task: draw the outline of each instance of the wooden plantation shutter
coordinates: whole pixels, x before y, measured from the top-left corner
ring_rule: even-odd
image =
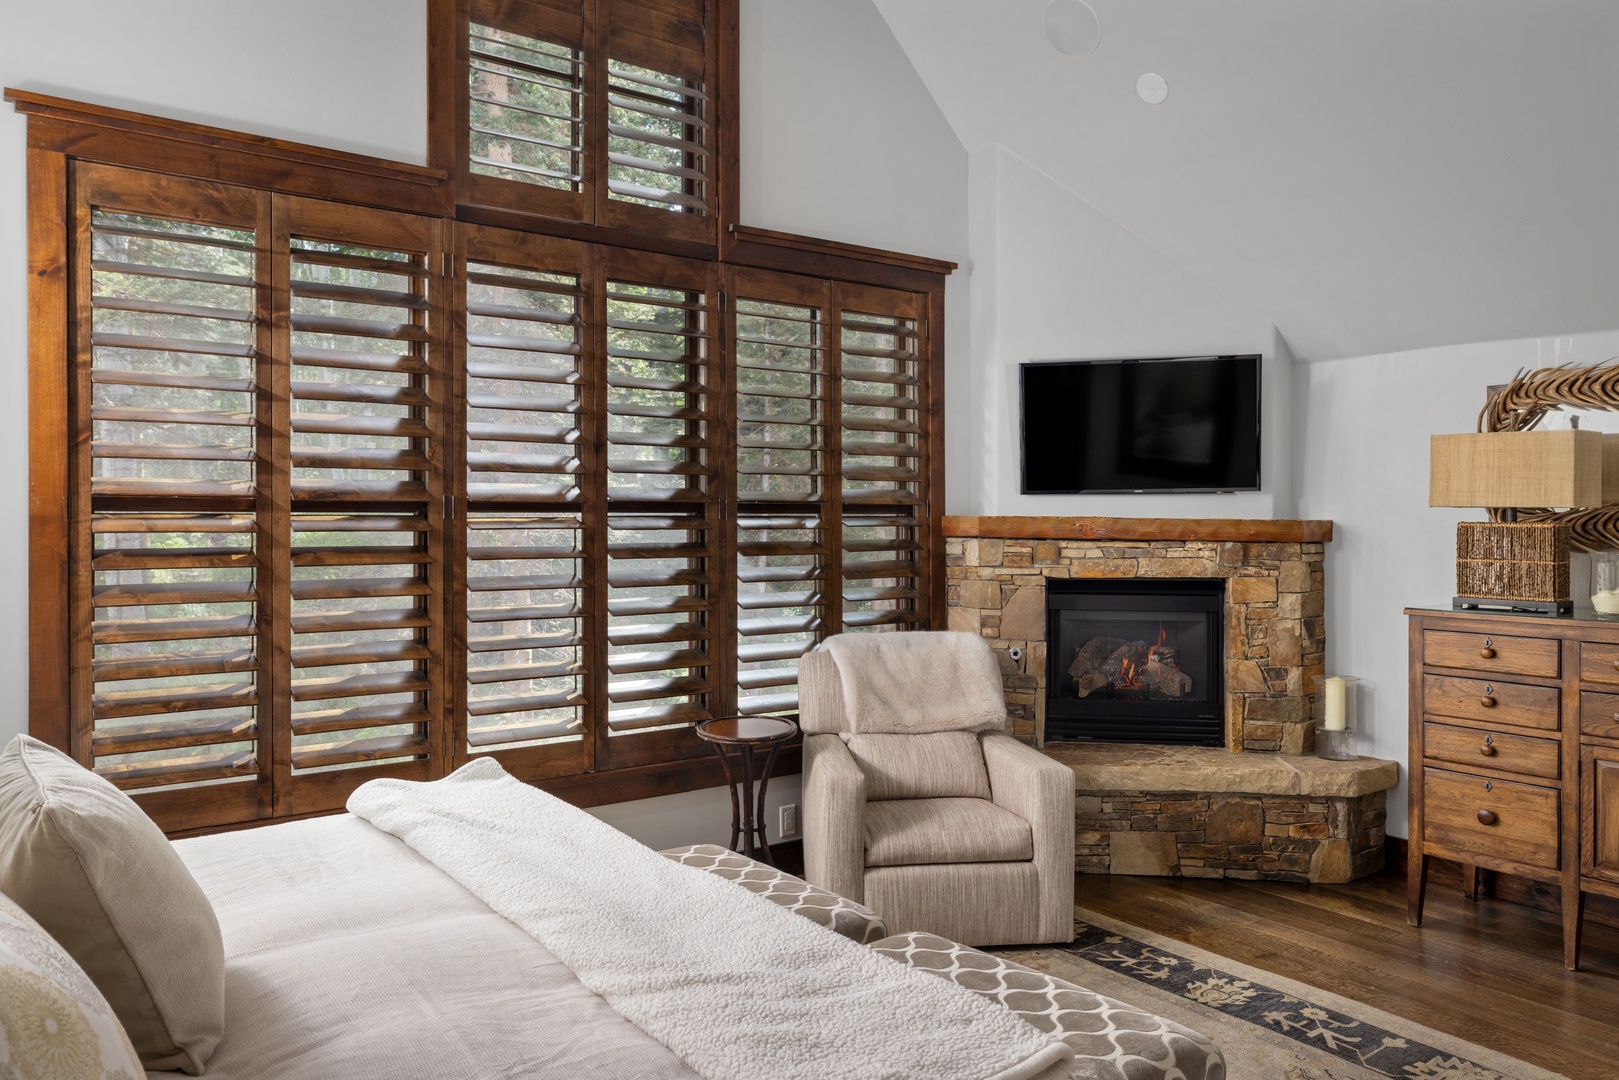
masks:
[[[432,93],[434,162],[455,170],[459,203],[600,226],[709,246],[717,243],[717,0],[435,0],[431,36],[451,43],[434,49],[432,80],[454,79],[452,88]]]
[[[596,124],[587,123],[588,80],[594,64],[586,55],[588,21],[584,4],[577,0],[472,0],[459,42],[466,76],[459,98],[458,134],[462,201],[483,205],[510,206],[536,213],[582,221],[592,215],[596,168],[593,150]]]
[[[269,199],[249,190],[95,166],[80,166],[75,187],[75,423],[70,514],[72,642],[71,753],[136,796],[155,815],[217,825],[251,819],[268,808],[271,750],[263,706],[273,693],[277,674],[264,668],[262,634],[270,598],[264,595],[262,569],[268,537],[265,448],[267,402],[261,393],[268,329],[264,314],[270,261],[263,254]]]
[[[279,198],[290,303],[287,328],[290,484],[286,575],[292,604],[273,647],[287,650],[292,671],[289,699],[275,703],[290,713],[276,728],[283,748],[277,785],[277,811],[299,813],[339,807],[355,784],[379,775],[424,779],[444,771],[444,480],[449,398],[444,226],[437,220],[312,200]]]
[[[737,711],[744,714],[797,712],[797,660],[824,636],[824,627],[836,621],[837,591],[827,587],[837,568],[826,538],[838,534],[838,483],[834,469],[836,426],[830,419],[834,397],[829,352],[831,287],[824,281],[743,268],[731,272],[736,493],[737,609]]]
[[[496,753],[508,768],[529,777],[582,772],[589,768],[593,747],[586,728],[589,603],[601,586],[586,581],[584,530],[588,491],[596,473],[593,435],[599,426],[585,408],[596,396],[601,367],[586,357],[595,315],[588,247],[568,241],[462,225],[459,240],[463,262],[458,350],[465,430],[460,499],[468,510],[455,539],[462,579],[455,594],[457,680],[465,687],[464,754]]]
[[[606,225],[692,240],[713,242],[715,204],[714,95],[717,67],[713,5],[703,0],[605,0],[605,67],[606,183],[598,191],[598,222]]]
[[[728,617],[715,600],[721,590],[721,486],[717,481],[720,442],[716,409],[723,390],[716,329],[717,271],[713,265],[613,249],[597,248],[604,366],[605,463],[606,663],[597,678],[597,700],[608,703],[597,736],[597,768],[644,764],[703,752],[690,727],[714,714],[712,696],[720,685],[718,643],[726,639]]]
[[[836,289],[839,312],[839,377],[842,496],[842,625],[845,632],[918,628],[927,626],[926,554],[928,533],[923,482],[928,473],[926,432],[928,391],[925,340],[925,295],[841,283]]]

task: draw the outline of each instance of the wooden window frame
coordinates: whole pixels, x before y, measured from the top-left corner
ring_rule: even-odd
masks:
[[[451,221],[517,226],[539,244],[582,239],[600,245],[672,254],[713,264],[716,283],[729,265],[918,293],[926,312],[927,438],[931,446],[920,514],[926,523],[921,561],[923,627],[943,628],[945,608],[942,527],[944,496],[943,412],[944,283],[953,263],[741,226],[726,219],[726,191],[737,188],[734,137],[720,158],[719,246],[698,245],[521,215],[479,215],[457,207],[455,180],[449,172],[9,89],[4,96],[27,118],[29,386],[29,733],[63,749],[71,747],[71,614],[61,599],[70,594],[70,471],[64,447],[72,445],[70,372],[73,337],[71,281],[71,179],[77,162],[91,162],[238,185],[268,192],[402,211]],[[623,768],[530,778],[539,786],[583,807],[719,786],[724,779],[717,759],[700,753]],[[176,837],[333,812],[342,800],[333,798],[330,805],[288,805],[250,822],[171,830]],[[714,679],[722,703],[735,701],[735,660],[721,647]],[[735,456],[724,439],[715,474],[727,486]],[[734,537],[721,527],[721,560],[734,560]],[[786,752],[778,767],[786,775],[798,769],[797,749]],[[734,582],[721,587],[719,611],[734,607]],[[444,695],[453,704],[461,691],[452,672],[446,674]],[[717,527],[732,507],[720,499],[709,510]],[[443,760],[450,768],[466,758],[464,748],[449,747]],[[727,0],[720,13],[731,12],[730,39],[734,46],[734,0]],[[451,468],[452,487],[464,483],[464,469]],[[729,404],[717,427],[729,430]],[[457,596],[453,574],[447,593]]]

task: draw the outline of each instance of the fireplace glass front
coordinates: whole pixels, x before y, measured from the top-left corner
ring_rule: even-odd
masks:
[[[1132,742],[1214,746],[1223,745],[1223,580],[1111,580],[1047,579],[1048,648],[1046,735],[1049,740]]]

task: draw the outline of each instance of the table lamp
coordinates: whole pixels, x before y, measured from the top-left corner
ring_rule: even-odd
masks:
[[[1430,454],[1430,506],[1472,507],[1503,511],[1503,521],[1458,523],[1456,607],[1559,613],[1572,611],[1569,578],[1570,527],[1562,523],[1517,523],[1518,508],[1569,508],[1603,506],[1604,435],[1598,431],[1569,430],[1501,432],[1432,436]]]

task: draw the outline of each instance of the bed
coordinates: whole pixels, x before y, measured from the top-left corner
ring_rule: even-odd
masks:
[[[856,1075],[830,1057],[820,1072],[814,1035],[792,1047],[798,1028],[833,1004],[812,994],[777,1018],[777,1037],[791,1061],[758,1052],[755,1067],[701,1059],[620,1000],[608,981],[606,994],[593,991],[508,905],[474,878],[471,886],[419,850],[433,843],[372,809],[372,816],[407,840],[352,813],[176,842],[175,848],[215,909],[226,948],[225,1035],[207,1064],[206,1076],[229,1080],[275,1076],[280,1080],[408,1080],[444,1077],[689,1080],[702,1076]],[[744,899],[745,913],[789,920],[763,923],[773,936],[807,927],[816,944],[909,963],[956,983],[1064,1044],[1062,1055],[1023,1054],[1005,1077],[1050,1080],[1072,1077],[1222,1079],[1219,1055],[1202,1037],[1145,1014],[1039,975],[970,950],[952,951],[949,965],[936,962],[949,943],[916,935],[873,941],[882,931],[871,912],[721,849],[695,846],[661,859],[680,888],[719,888]],[[698,1028],[716,1039],[738,1023],[734,1003],[699,1021]],[[586,829],[585,843],[604,844],[594,819],[559,804],[558,820]],[[669,907],[659,934],[675,934],[682,920],[680,908]],[[1008,982],[1014,969],[1046,984]],[[619,897],[627,903],[658,903],[658,898]]]

